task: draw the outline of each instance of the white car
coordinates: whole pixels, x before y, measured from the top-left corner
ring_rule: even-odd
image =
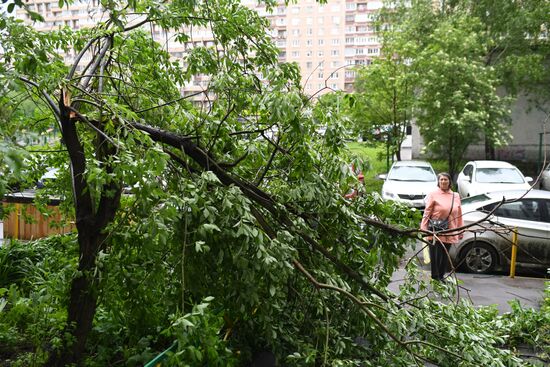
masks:
[[[458,192],[462,198],[489,192],[512,190],[529,190],[532,177],[525,177],[518,168],[509,163],[501,161],[479,160],[468,162],[459,174],[457,180]]]
[[[527,193],[522,190],[518,191],[495,192],[482,194],[464,199],[462,203],[463,220],[465,225],[481,222],[467,229],[461,242],[456,245],[451,246],[450,253],[454,266],[473,273],[489,273],[495,270],[506,270],[510,268],[512,242],[513,238],[513,230],[517,230],[517,266],[523,268],[542,269],[542,275],[550,265],[550,192],[541,190],[532,190]]]
[[[542,172],[540,184],[540,188],[544,190],[549,190],[550,192],[550,164],[548,165],[547,165],[543,172]]]
[[[378,176],[385,181],[382,188],[382,198],[386,200],[391,200],[400,202],[409,206],[423,209],[425,205],[424,199],[426,195],[437,187],[437,177],[430,163],[423,161],[418,161],[413,160],[409,161],[398,161],[393,164],[388,174]]]

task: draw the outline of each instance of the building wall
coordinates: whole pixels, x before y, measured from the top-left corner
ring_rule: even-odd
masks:
[[[300,67],[304,92],[309,95],[322,94],[337,90],[352,91],[355,77],[355,66],[368,64],[380,54],[380,46],[378,38],[375,33],[373,21],[375,12],[382,7],[382,0],[328,0],[326,4],[320,4],[314,0],[305,0],[285,6],[283,1],[271,14],[267,12],[264,5],[258,5],[257,0],[242,0],[243,4],[256,10],[260,15],[269,19],[271,23],[271,36],[280,49],[280,62],[296,62]],[[92,26],[107,17],[100,9],[98,0],[77,0],[67,8],[59,8],[57,0],[32,0],[28,2],[31,9],[41,14],[46,21],[33,24],[38,30],[47,31],[66,26],[76,29]],[[175,59],[181,59],[189,49],[199,46],[214,46],[213,35],[208,29],[194,28],[189,42],[182,44],[175,41],[172,33],[152,27],[151,31],[155,39],[162,44]],[[182,93],[189,94],[204,91],[208,85],[208,78],[197,74],[189,84],[183,87]],[[30,23],[30,18],[24,10],[20,9],[16,12],[18,17]],[[71,62],[75,55],[68,54],[67,62]]]
[[[512,123],[510,130],[513,138],[507,146],[500,148],[496,150],[496,159],[511,162],[523,167],[530,175],[534,175],[537,168],[539,168],[539,149],[542,149],[542,153],[546,152],[547,156],[547,161],[550,161],[550,119],[548,114],[550,111],[550,102],[541,109],[536,107],[531,103],[528,95],[523,94],[519,96],[512,106],[511,112]],[[463,158],[465,160],[485,159],[485,147],[483,143],[478,143],[470,146]],[[423,158],[426,156],[422,150],[424,144],[417,127],[413,125],[413,145],[412,149],[414,158]],[[541,134],[544,138],[540,145]]]

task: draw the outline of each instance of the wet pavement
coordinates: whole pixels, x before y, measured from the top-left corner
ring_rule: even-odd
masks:
[[[483,306],[496,305],[500,313],[505,313],[511,311],[510,301],[516,300],[524,307],[539,309],[544,297],[545,282],[549,279],[518,276],[511,278],[505,275],[483,275],[475,274],[457,273],[456,276],[459,282],[459,296],[463,299],[469,299],[474,306]],[[404,283],[404,279],[406,274],[404,269],[400,269],[392,276],[392,281],[388,289],[394,292],[399,292],[399,285]],[[430,273],[427,269],[420,272],[423,281],[430,282]]]
[[[550,282],[550,280],[543,277],[533,276],[528,273],[520,273],[511,279],[508,274],[477,274],[461,273],[459,272],[452,276],[459,280],[458,296],[463,299],[469,299],[474,306],[483,306],[496,305],[500,313],[505,313],[511,311],[510,301],[516,300],[524,307],[539,309],[544,297],[545,282]],[[421,264],[421,268],[420,275],[423,281],[430,283],[430,265],[423,264],[423,258],[421,249],[422,245],[418,243],[408,249],[402,261],[402,267],[412,258],[417,264]],[[387,289],[395,292],[399,292],[399,285],[404,283],[405,270],[401,268],[392,276],[392,282]],[[414,259],[415,254],[418,258]]]

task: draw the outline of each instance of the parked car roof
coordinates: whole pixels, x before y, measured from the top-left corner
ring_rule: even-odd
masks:
[[[431,165],[429,162],[420,160],[405,160],[401,161],[397,161],[393,163],[393,166],[419,166],[423,167],[423,166],[427,167],[431,167]]]
[[[515,166],[509,163],[504,161],[490,160],[474,160],[467,163],[473,163],[479,168],[515,168]]]
[[[478,204],[483,201],[493,201],[497,199],[505,198],[507,200],[514,200],[523,197],[532,199],[536,198],[543,199],[550,199],[550,191],[541,190],[537,189],[532,189],[528,191],[524,190],[513,190],[499,191],[484,193],[470,197],[462,199],[462,206],[469,205],[483,206]]]

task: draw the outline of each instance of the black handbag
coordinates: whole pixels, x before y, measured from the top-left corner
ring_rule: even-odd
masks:
[[[428,230],[433,232],[437,232],[441,231],[446,230],[449,228],[449,218],[453,208],[454,204],[454,197],[455,193],[453,192],[451,208],[449,213],[446,219],[429,219],[428,222]]]
[[[442,231],[448,229],[448,225],[449,225],[448,219],[439,220],[431,219],[428,222],[428,230],[430,231],[437,232]]]

